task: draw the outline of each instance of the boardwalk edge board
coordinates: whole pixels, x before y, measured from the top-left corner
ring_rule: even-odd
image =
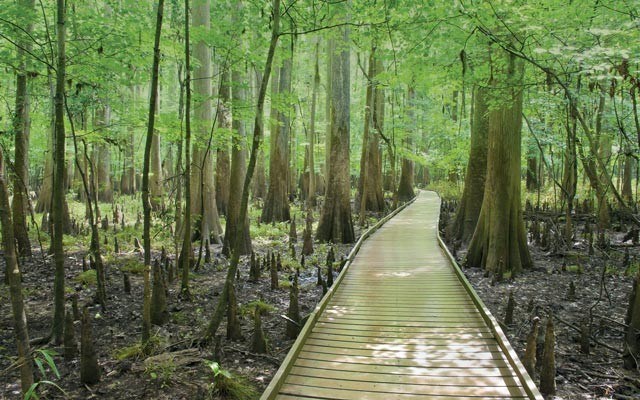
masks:
[[[444,254],[451,264],[458,278],[477,307],[482,317],[494,335],[499,346],[503,351],[505,356],[520,380],[528,396],[532,399],[543,400],[543,397],[532,379],[524,367],[515,351],[493,315],[473,288],[441,237],[439,229],[436,229],[438,242]],[[437,222],[439,227],[439,217]]]
[[[293,345],[275,375],[262,395],[260,400],[270,400],[275,399],[289,372],[294,366],[292,361],[297,357],[307,338],[310,334],[320,315],[324,310],[345,276],[354,258],[365,240],[392,218],[402,211],[416,200],[418,196],[419,192],[412,199],[401,205],[379,221],[373,226],[363,233],[353,247],[347,257],[345,265],[334,283],[316,306],[310,315]]]

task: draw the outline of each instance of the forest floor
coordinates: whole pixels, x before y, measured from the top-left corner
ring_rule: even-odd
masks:
[[[151,358],[142,355],[138,344],[140,337],[143,281],[140,272],[142,256],[128,245],[123,252],[107,256],[107,308],[104,312],[94,302],[95,284],[82,273],[85,251],[68,249],[66,277],[69,297],[77,294],[80,306],[88,305],[92,318],[94,339],[102,375],[101,382],[90,386],[79,384],[79,360],[64,361],[62,346],[46,344],[37,347],[58,354],[53,356],[60,378],[48,367],[43,355],[44,373],[36,372],[39,378],[54,381],[64,392],[45,384],[38,390],[46,398],[84,399],[217,399],[225,397],[212,391],[214,375],[208,363],[213,360],[254,389],[256,397],[265,389],[294,342],[285,338],[286,316],[289,301],[288,278],[296,264],[290,256],[287,224],[271,230],[263,225],[263,236],[254,241],[254,250],[260,259],[270,251],[281,252],[283,260],[279,289],[271,291],[268,271],[263,271],[259,283],[249,281],[249,258],[243,257],[237,291],[239,307],[260,299],[274,308],[262,321],[269,345],[269,354],[256,354],[249,351],[254,325],[249,315],[241,317],[243,339],[238,341],[224,340],[226,328],[224,324],[217,333],[223,337],[219,346],[197,344],[222,291],[227,261],[220,253],[220,246],[211,246],[212,260],[191,275],[192,302],[180,300],[178,279],[168,286],[169,322],[161,327],[153,327],[153,349]],[[593,342],[588,355],[580,352],[578,327],[586,316],[591,315],[593,338],[613,349],[621,349],[626,311],[633,273],[621,266],[624,253],[617,247],[588,256],[588,244],[579,234],[569,255],[531,246],[536,268],[511,280],[495,283],[478,269],[465,269],[465,273],[496,318],[502,321],[509,293],[513,292],[516,305],[513,323],[504,330],[521,357],[533,316],[540,316],[542,333],[548,309],[555,315],[558,399],[640,398],[640,377],[637,372],[623,370],[620,353]],[[52,261],[38,252],[22,265],[31,339],[47,336],[50,330],[52,303]],[[0,296],[0,399],[20,399],[17,370],[11,368],[15,349],[8,291],[1,291]],[[302,316],[311,312],[322,296],[322,288],[317,286],[316,265],[324,266],[328,246],[315,243],[315,256],[307,258],[307,267],[300,272],[300,304]],[[630,264],[635,272],[640,261],[639,247],[631,247]],[[338,260],[350,252],[350,245],[334,247]],[[124,293],[123,278],[125,271],[131,276],[131,294]],[[620,241],[623,233],[611,233],[611,242],[615,247]],[[575,296],[569,297],[571,281],[575,288]],[[295,244],[298,258],[302,243]],[[457,250],[457,255],[461,260],[465,251]],[[75,321],[78,340],[80,321]]]
[[[532,327],[533,318],[539,317],[538,362],[541,358],[547,319],[550,310],[553,314],[556,343],[555,353],[557,393],[554,399],[640,399],[640,373],[623,369],[622,355],[625,321],[634,276],[638,271],[640,260],[640,247],[622,243],[624,232],[607,231],[611,245],[605,250],[594,248],[593,254],[589,256],[589,243],[584,233],[584,224],[580,224],[570,250],[560,251],[553,245],[546,247],[530,243],[530,248],[535,268],[524,272],[513,279],[495,282],[478,268],[465,268],[463,271],[491,312],[501,324],[512,345],[521,358],[524,354],[527,337]],[[591,336],[589,354],[582,353],[580,345],[580,328],[584,322],[591,326]],[[505,326],[504,321],[510,292],[516,302],[512,325]],[[459,249],[456,255],[459,264],[463,266],[466,249]],[[629,251],[627,265],[624,265],[625,250]],[[539,383],[537,366],[535,384]]]
[[[259,259],[271,252],[281,253],[283,268],[279,273],[280,289],[271,290],[269,271],[263,269],[260,281],[256,283],[249,281],[249,257],[242,257],[239,269],[240,278],[236,288],[238,302],[241,312],[242,340],[230,341],[225,338],[226,328],[224,322],[219,330],[220,342],[201,345],[200,338],[212,315],[223,287],[228,260],[222,256],[220,245],[211,245],[211,260],[190,276],[191,302],[179,298],[180,283],[178,278],[168,285],[169,322],[162,326],[152,326],[153,346],[150,359],[142,354],[140,347],[143,282],[141,273],[142,254],[128,245],[127,250],[116,254],[108,251],[114,246],[106,246],[107,308],[103,312],[95,301],[95,276],[83,274],[83,261],[86,251],[67,249],[66,277],[68,301],[77,294],[80,309],[87,305],[92,317],[94,343],[102,376],[99,383],[89,386],[80,384],[79,359],[64,361],[64,347],[46,343],[35,347],[51,353],[60,377],[49,367],[43,354],[36,352],[44,365],[44,373],[36,372],[37,379],[54,381],[64,392],[48,384],[42,384],[37,391],[46,398],[83,399],[226,399],[213,389],[214,374],[209,365],[214,359],[246,388],[254,388],[256,393],[240,395],[242,399],[257,398],[269,383],[294,341],[285,338],[286,316],[289,303],[289,278],[299,263],[302,244],[301,228],[296,245],[297,263],[291,256],[287,224],[263,225],[260,231],[266,235],[254,239],[254,251]],[[49,336],[53,306],[52,259],[36,251],[33,258],[22,262],[23,282],[31,340]],[[12,366],[16,352],[8,290],[0,291],[0,399],[20,399],[19,372]],[[299,272],[299,303],[302,317],[309,314],[323,296],[323,288],[316,285],[318,264],[326,275],[325,261],[328,250],[327,244],[314,243],[315,254],[307,258],[306,267]],[[262,319],[262,326],[268,340],[269,354],[254,354],[250,350],[254,326],[250,307],[242,307],[259,300],[273,307]],[[351,250],[351,245],[334,245],[335,256],[338,261]],[[130,277],[131,293],[125,293],[123,281],[125,271]],[[79,343],[80,321],[76,321],[76,339]],[[360,227],[355,227],[357,236],[363,231]],[[368,223],[374,223],[377,217],[370,217]],[[160,252],[154,253],[153,258],[159,258]]]

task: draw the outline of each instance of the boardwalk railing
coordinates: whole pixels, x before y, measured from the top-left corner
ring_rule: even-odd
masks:
[[[456,274],[479,311],[481,315],[491,330],[500,348],[501,348],[509,362],[521,381],[523,388],[531,399],[542,399],[542,396],[537,387],[527,372],[520,360],[501,328],[498,322],[475,291],[441,237],[439,229],[437,235],[439,245],[452,266]]]

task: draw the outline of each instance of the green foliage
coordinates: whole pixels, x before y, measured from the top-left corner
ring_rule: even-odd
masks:
[[[132,274],[136,274],[138,275],[143,273],[145,268],[144,263],[139,260],[135,259],[130,259],[126,261],[124,265],[120,267],[120,271]]]
[[[81,284],[89,286],[96,286],[97,282],[97,273],[95,269],[89,269],[89,270],[82,272],[78,274],[73,278],[75,282],[81,283]]]
[[[176,371],[177,367],[174,360],[170,357],[161,360],[155,363],[146,365],[145,372],[152,379],[157,381],[163,389],[164,388],[170,386]]]
[[[253,386],[242,376],[232,374],[229,370],[222,369],[219,363],[211,361],[205,361],[205,363],[213,373],[213,383],[210,388],[212,394],[235,400],[248,400],[257,398],[259,394]]]
[[[53,374],[56,379],[60,379],[60,375],[53,357],[57,355],[56,351],[49,349],[37,349],[34,353],[34,360],[42,379],[32,384],[25,394],[24,400],[38,399],[37,390],[44,385],[53,387],[62,393],[65,398],[69,395],[58,385],[54,382],[47,379],[48,374],[47,369]]]
[[[254,300],[250,302],[241,306],[240,311],[241,315],[246,316],[251,316],[256,308],[261,315],[267,315],[267,314],[275,311],[276,309],[274,306],[262,300]]]

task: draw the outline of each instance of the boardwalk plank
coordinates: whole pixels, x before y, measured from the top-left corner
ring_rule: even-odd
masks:
[[[529,398],[522,382],[522,372],[514,367],[513,358],[493,328],[487,324],[485,309],[473,298],[439,248],[436,235],[439,201],[432,193],[421,193],[415,202],[376,231],[361,245],[360,250],[330,293],[331,297],[304,333],[304,337],[288,358],[288,363],[282,366],[277,383],[271,384],[263,396],[264,400],[318,399],[375,400],[459,399],[464,400]]]

